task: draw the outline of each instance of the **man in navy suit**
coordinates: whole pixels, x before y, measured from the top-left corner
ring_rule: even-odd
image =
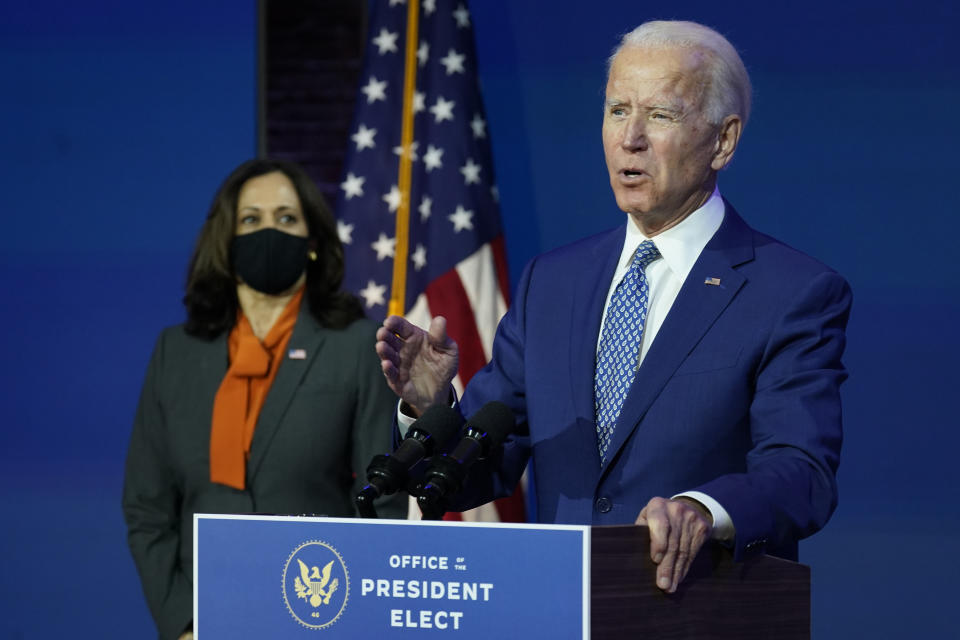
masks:
[[[841,362],[851,298],[848,284],[828,267],[748,227],[717,189],[717,173],[730,163],[750,112],[750,82],[738,53],[719,33],[690,22],[649,22],[625,36],[610,62],[601,135],[616,204],[629,215],[620,227],[535,258],[522,273],[514,303],[499,325],[490,364],[470,381],[460,405],[467,416],[494,399],[512,407],[518,428],[500,454],[472,472],[462,508],[510,492],[532,456],[539,521],[585,524],[635,523],[649,525],[658,586],[673,593],[702,544],[711,537],[731,546],[737,559],[759,551],[796,559],[798,540],[821,529],[837,505],[836,475],[842,438],[839,387],[847,375]],[[434,402],[446,402],[457,361],[457,346],[446,334],[444,318],[435,318],[427,332],[392,316],[378,332],[377,349],[386,378],[401,399],[401,413],[415,416]]]

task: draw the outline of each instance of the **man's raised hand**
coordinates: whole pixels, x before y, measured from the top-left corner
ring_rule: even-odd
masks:
[[[434,403],[446,403],[449,396],[450,383],[457,372],[458,362],[458,345],[446,334],[446,320],[441,315],[432,319],[428,333],[399,316],[388,316],[377,332],[376,351],[381,360],[381,368],[391,389],[419,415]]]

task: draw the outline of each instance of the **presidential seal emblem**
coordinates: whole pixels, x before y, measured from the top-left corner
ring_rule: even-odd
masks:
[[[349,575],[343,559],[333,547],[323,541],[311,540],[300,545],[289,556],[283,569],[283,597],[289,612],[303,626],[313,629],[323,629],[332,625],[342,614],[346,607],[349,596]]]

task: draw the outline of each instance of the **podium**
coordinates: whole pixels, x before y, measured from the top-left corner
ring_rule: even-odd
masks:
[[[809,639],[809,567],[766,556],[734,564],[730,552],[717,545],[704,546],[675,595],[662,593],[655,585],[647,528],[635,526],[596,527],[249,516],[197,515],[194,521],[194,627],[197,640],[228,638],[424,638],[455,635],[458,640],[489,638],[610,639],[651,637],[660,639],[749,638]]]

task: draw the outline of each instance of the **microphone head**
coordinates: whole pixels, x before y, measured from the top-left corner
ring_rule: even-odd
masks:
[[[494,401],[486,404],[473,415],[467,422],[465,429],[473,428],[484,433],[490,448],[498,447],[515,428],[516,424],[515,417],[511,409],[501,402]]]
[[[436,449],[444,446],[458,434],[463,423],[463,419],[460,413],[451,407],[437,404],[428,408],[412,426],[411,430],[415,429],[429,436],[433,441],[431,448]]]

